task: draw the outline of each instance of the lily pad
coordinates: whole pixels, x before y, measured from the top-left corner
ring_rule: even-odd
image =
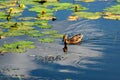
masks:
[[[0,19],[6,19],[7,17],[6,18],[6,13],[0,10]]]
[[[110,7],[104,9],[104,12],[109,12],[113,14],[120,14],[120,4],[116,4],[118,5],[114,5]]]
[[[45,35],[41,33],[37,30],[31,30],[26,33],[28,36],[36,37],[40,37]]]
[[[21,36],[25,34],[23,33],[19,30],[11,30],[9,31],[4,33],[3,35],[6,36]]]
[[[59,33],[55,34],[52,34],[51,37],[54,38],[63,38],[63,34],[57,34]]]
[[[42,43],[51,43],[55,41],[53,38],[43,38],[38,40]]]
[[[74,0],[77,1],[88,2],[94,2],[96,0]]]
[[[32,20],[36,19],[33,17],[21,17],[17,20],[24,20],[25,21]]]
[[[102,18],[108,19],[119,20],[120,20],[120,15],[107,15],[109,16],[105,16]]]
[[[29,9],[29,11],[34,11],[40,13],[43,11],[44,11],[48,13],[52,13],[54,11],[50,9],[49,9],[44,6],[38,5],[35,6]]]
[[[102,14],[104,14],[103,18],[107,19],[120,20],[120,9],[119,11],[120,7],[120,4],[116,4],[118,5],[114,5],[108,8],[104,9],[104,13]]]
[[[54,26],[48,25],[42,25],[40,26],[39,27],[39,28],[44,29],[50,29]]]
[[[75,14],[81,18],[92,19],[99,19],[100,18],[102,14],[99,12],[94,13],[92,12],[76,12]]]
[[[54,3],[54,7],[51,9],[56,10],[62,10],[71,8],[73,5],[72,3]]]
[[[118,2],[120,2],[120,0],[115,0]]]
[[[46,30],[42,32],[43,34],[48,35],[55,34],[59,32],[56,30]]]
[[[1,54],[3,52],[10,52],[21,53],[26,52],[27,49],[31,49],[35,48],[34,44],[33,46],[34,42],[28,41],[19,41],[11,44],[7,44],[7,43],[3,45],[0,49]]]

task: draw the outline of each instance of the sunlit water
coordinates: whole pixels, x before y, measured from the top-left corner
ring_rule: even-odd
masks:
[[[25,53],[23,54],[9,53],[3,56],[0,56],[0,70],[1,76],[0,80],[51,80],[100,80],[119,80],[120,69],[119,68],[120,66],[119,61],[120,53],[119,49],[120,45],[120,22],[118,21],[100,19],[91,21],[91,20],[80,19],[77,21],[73,21],[73,22],[66,20],[67,16],[69,16],[71,12],[69,11],[68,11],[63,14],[59,14],[64,12],[64,9],[63,11],[59,11],[54,15],[58,16],[58,20],[54,22],[50,22],[50,24],[54,26],[53,29],[58,30],[59,30],[60,33],[67,34],[70,36],[81,33],[84,35],[83,40],[81,44],[73,45],[68,45],[68,51],[66,55],[62,50],[64,46],[62,40],[63,39],[59,39],[54,43],[40,43],[36,41],[36,44],[37,48],[35,49],[29,50]],[[54,61],[44,60],[40,57],[44,58],[47,56],[52,56],[55,58],[60,55],[60,59]],[[14,38],[10,38],[11,40],[8,38],[4,40],[1,40],[0,45],[3,42],[12,41],[10,42],[21,40],[18,36],[17,38],[12,37]],[[35,41],[35,39],[27,38],[23,37],[22,39],[24,39],[31,40]],[[99,6],[101,10],[97,10],[100,11],[104,8]],[[111,3],[107,3],[108,7]],[[90,4],[86,5],[90,7]],[[105,4],[104,2],[103,7]],[[101,2],[100,5],[102,4]],[[94,6],[93,4],[92,7]]]

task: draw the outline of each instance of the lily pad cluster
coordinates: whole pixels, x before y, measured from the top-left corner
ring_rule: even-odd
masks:
[[[89,9],[85,7],[80,4],[75,4],[67,2],[60,2],[60,0],[23,0],[9,0],[5,1],[4,0],[0,1],[0,39],[4,39],[4,38],[13,36],[16,37],[16,36],[20,36],[20,37],[25,35],[25,36],[37,39],[39,42],[43,43],[47,42],[48,43],[55,42],[58,38],[62,38],[64,34],[60,34],[59,31],[55,30],[53,30],[53,26],[49,24],[50,19],[52,21],[58,20],[57,19],[57,18],[54,13],[55,13],[59,10],[69,10],[74,13],[67,17],[71,19],[71,21],[75,21],[79,19],[79,18],[92,19],[90,20],[98,19],[102,17],[106,19],[115,19],[119,20],[120,18],[119,16],[120,10],[119,11],[120,6],[119,4],[108,8],[104,9],[104,12],[89,12],[84,10],[88,10]],[[0,49],[2,50],[1,52],[22,52],[21,49],[21,48],[16,49],[16,45],[11,45],[15,47],[13,48],[11,47],[9,48],[5,46],[7,45],[3,45]],[[96,0],[73,0],[76,1],[89,2],[93,2]],[[27,12],[27,14],[32,14],[32,16],[30,15],[26,15],[25,12]],[[118,2],[120,1],[118,0],[117,0]],[[25,50],[24,48],[23,50]],[[75,16],[72,16],[73,15]],[[13,50],[14,49],[16,50]]]
[[[27,49],[31,49],[35,48],[34,43],[35,42],[27,41],[17,41],[19,42],[11,43],[7,43],[0,47],[0,53],[6,53],[10,52],[21,53],[26,52]]]
[[[116,4],[118,5],[114,5],[108,8],[104,9],[104,14],[103,12],[104,16],[103,18],[107,19],[120,20],[120,4]]]
[[[77,1],[88,2],[94,2],[96,0],[74,0]]]
[[[76,12],[78,13],[73,13],[76,15],[80,17],[80,18],[93,19],[99,19],[100,18],[102,14],[99,12],[94,12],[96,13],[90,12]]]

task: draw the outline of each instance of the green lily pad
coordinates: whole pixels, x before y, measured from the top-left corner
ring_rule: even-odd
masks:
[[[104,9],[104,12],[109,12],[113,14],[120,14],[120,4],[116,4],[118,5],[114,5],[110,7]]]
[[[43,38],[38,40],[42,43],[51,43],[55,41],[53,38]]]
[[[57,34],[59,32],[56,30],[46,30],[42,32],[43,34],[48,35]]]
[[[26,52],[27,49],[31,49],[35,48],[34,44],[33,46],[34,42],[28,41],[19,41],[11,44],[7,44],[7,43],[3,45],[0,49],[1,54],[3,52],[10,52],[21,53]]]
[[[120,15],[107,15],[102,18],[109,19],[116,20],[120,20]]]
[[[21,17],[17,20],[26,20],[24,21],[33,20],[36,18],[32,17]]]
[[[88,2],[94,2],[96,0],[74,0],[77,1]]]
[[[51,37],[54,38],[63,38],[63,34],[52,34]]]
[[[0,19],[6,19],[7,17],[6,18],[6,13],[0,10]]]
[[[90,12],[77,12],[74,14],[80,17],[80,18],[93,19],[99,19],[100,18],[102,14],[99,12],[94,13]]]
[[[73,5],[72,3],[54,3],[54,7],[51,9],[56,10],[62,10],[71,8]],[[52,5],[53,5],[53,4],[52,3]]]
[[[4,33],[3,35],[6,36],[21,36],[25,34],[23,33],[19,30],[11,30],[9,31]]]
[[[119,7],[120,9],[120,4],[116,4],[118,5],[114,5],[108,8],[106,8],[104,9],[104,13],[102,14],[104,14],[103,18],[107,19],[120,20],[120,12]]]
[[[39,27],[39,28],[44,29],[50,29],[54,26],[48,25],[42,25],[40,26]]]
[[[28,36],[36,37],[40,37],[45,35],[41,33],[37,30],[31,30],[26,33]]]
[[[120,0],[115,0],[118,2],[120,2]]]
[[[48,25],[48,20],[39,20],[33,23],[36,25]]]
[[[47,8],[41,5],[35,5],[37,6],[34,6],[28,10],[30,11],[34,11],[40,13],[43,11],[47,12],[48,13],[52,13],[54,11],[52,10]]]
[[[24,0],[18,0],[19,5],[20,4],[24,4],[27,5],[36,4],[32,1],[34,0],[28,0],[30,1]]]
[[[77,10],[78,12],[82,10],[87,10],[89,8],[83,7],[83,6],[79,4],[74,4],[76,5],[72,5],[70,9],[71,10],[75,12],[75,7],[77,7]]]

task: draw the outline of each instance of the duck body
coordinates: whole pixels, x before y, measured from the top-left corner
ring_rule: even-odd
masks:
[[[63,39],[64,43],[69,44],[77,44],[81,42],[83,37],[83,36],[84,35],[80,34],[75,35],[70,38],[68,38],[66,34],[63,36]]]

